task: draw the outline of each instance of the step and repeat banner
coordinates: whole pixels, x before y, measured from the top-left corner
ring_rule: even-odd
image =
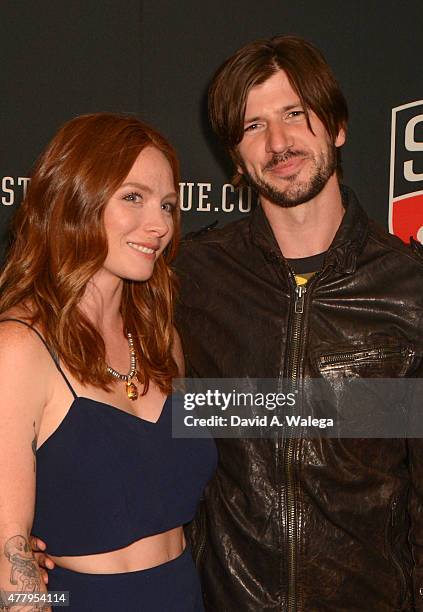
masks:
[[[96,111],[132,112],[157,128],[175,145],[181,159],[182,177],[180,188],[184,233],[218,222],[219,226],[249,213],[256,199],[249,189],[235,190],[231,183],[231,163],[212,134],[207,119],[207,87],[217,67],[239,47],[252,40],[279,34],[298,34],[317,44],[329,61],[348,100],[351,117],[347,142],[343,149],[344,179],[356,192],[370,215],[406,241],[412,236],[423,243],[423,69],[421,60],[423,13],[422,0],[355,0],[351,2],[302,0],[292,3],[285,0],[258,0],[199,2],[195,0],[37,0],[5,0],[0,4],[2,88],[1,107],[0,230],[0,252],[7,245],[9,220],[24,196],[34,161],[60,125],[76,115]]]

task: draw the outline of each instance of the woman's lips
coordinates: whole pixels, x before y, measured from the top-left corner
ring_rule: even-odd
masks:
[[[127,242],[128,246],[139,253],[151,260],[155,260],[156,256],[156,252],[159,247],[155,245],[148,246],[144,244],[132,242]]]

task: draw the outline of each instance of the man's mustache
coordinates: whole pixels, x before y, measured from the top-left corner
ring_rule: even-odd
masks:
[[[300,156],[305,157],[306,155],[305,151],[287,149],[288,150],[281,154],[274,154],[270,161],[265,165],[263,169],[264,171],[269,170],[281,163],[285,162],[292,158]]]

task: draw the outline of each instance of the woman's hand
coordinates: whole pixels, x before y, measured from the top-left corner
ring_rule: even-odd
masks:
[[[54,563],[46,553],[46,544],[40,539],[34,536],[30,536],[30,542],[31,548],[37,563],[40,569],[40,572],[43,582],[48,585],[48,570],[54,569],[55,565]]]

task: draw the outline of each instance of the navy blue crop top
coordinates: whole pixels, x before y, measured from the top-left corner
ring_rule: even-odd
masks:
[[[78,397],[61,369],[57,359],[46,345],[58,368],[74,397],[71,407],[60,425],[36,452],[36,502],[32,533],[47,542],[49,553],[56,556],[69,556],[95,554],[122,548],[144,537],[163,532],[192,520],[203,489],[213,474],[216,466],[216,449],[213,439],[172,439],[171,397],[166,399],[160,417],[155,424],[105,403],[84,397]],[[45,344],[41,335],[32,327]]]

